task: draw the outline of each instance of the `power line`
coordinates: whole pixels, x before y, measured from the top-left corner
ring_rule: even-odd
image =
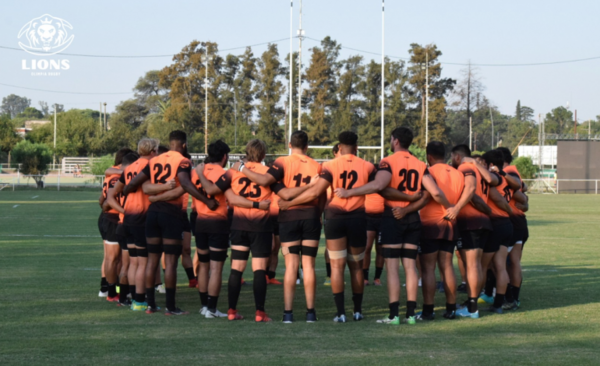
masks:
[[[83,92],[74,92],[60,91],[52,90],[40,89],[24,87],[20,86],[1,83],[0,84],[0,85],[22,89],[37,91],[56,93],[65,94],[72,94],[93,95],[117,95],[132,94],[133,92],[134,91],[128,92],[111,92],[105,93]]]

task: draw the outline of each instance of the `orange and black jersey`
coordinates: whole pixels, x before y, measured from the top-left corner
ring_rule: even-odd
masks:
[[[419,160],[408,151],[397,151],[392,155],[382,159],[379,165],[379,170],[389,171],[392,176],[389,187],[396,189],[405,194],[412,195],[418,194],[422,189],[422,180],[425,175],[429,174],[428,169],[426,164]],[[409,205],[409,202],[403,201],[399,201],[385,200],[384,216],[393,216],[392,208],[397,207],[405,207]],[[419,216],[416,211],[405,216],[401,221],[404,222],[414,222],[419,221]]]
[[[216,185],[223,193],[230,187],[234,193],[251,201],[258,202],[271,199],[272,189],[277,189],[275,183],[270,187],[263,187],[253,182],[242,173],[230,169],[217,180]],[[233,230],[257,232],[273,232],[273,225],[270,219],[270,215],[269,210],[263,210],[251,208],[243,208],[234,206],[234,210],[231,228]],[[244,167],[260,174],[265,174],[269,168],[257,162],[247,162]]]
[[[375,166],[371,163],[351,154],[347,154],[338,157],[333,160],[323,163],[321,178],[329,182],[333,191],[338,188],[343,188],[348,190],[360,187],[375,179],[376,170]],[[346,198],[339,198],[334,193],[325,211],[325,219],[365,217],[365,196],[358,196]]]
[[[509,187],[507,182],[505,178],[501,176],[498,176],[500,180],[498,186],[491,188],[497,190],[505,199],[507,203],[511,201],[513,194],[513,190]],[[492,221],[503,219],[509,219],[509,214],[505,211],[499,208],[492,200],[488,200],[488,204],[492,210],[491,217]]]
[[[144,194],[143,189],[139,188],[136,191],[132,192],[127,195],[124,207],[125,213],[124,220],[124,224],[132,226],[144,226],[146,221],[146,213],[148,210],[150,203],[148,195]],[[119,179],[122,184],[127,185],[148,165],[149,159],[140,158],[125,168]]]
[[[115,187],[114,186],[119,179],[119,174],[112,174],[110,175],[106,174],[103,182],[102,191],[103,198],[106,200],[108,196],[108,190]],[[105,212],[105,217],[111,221],[115,222],[119,222],[119,212],[112,208]],[[121,204],[121,193],[116,198]],[[120,166],[113,166],[112,168],[120,169]]]
[[[456,230],[456,222],[449,221],[443,218],[446,216],[446,209],[441,205],[433,200],[431,200],[419,212],[422,225],[421,237],[428,239],[442,239],[454,241],[458,238],[458,230]],[[446,164],[436,164],[428,168],[430,174],[444,194],[451,205],[456,205],[462,194],[464,187],[464,175],[453,167]]]
[[[489,217],[475,208],[470,202],[462,208],[458,216],[458,224],[459,230],[477,230],[484,229],[491,230],[493,229]],[[489,185],[482,177],[475,165],[470,163],[463,163],[458,168],[459,171],[464,174],[465,180],[470,176],[474,176],[476,180],[476,186],[475,195],[479,196],[487,205],[488,201],[488,195]]]
[[[384,206],[385,201],[383,197],[377,193],[372,194],[365,195],[365,208],[367,215],[378,216],[382,214],[384,210],[385,204]]]
[[[202,187],[201,182],[195,170],[192,170],[192,181],[199,191],[209,199],[215,199],[219,204],[218,208],[212,211],[202,202],[192,197],[194,207],[197,213],[197,227],[200,232],[212,233],[229,232],[228,211],[227,202],[224,193],[213,196],[206,193]],[[214,164],[205,164],[204,174],[207,180],[213,183],[217,182],[226,172],[220,165]]]
[[[289,187],[299,187],[307,185],[311,182],[311,178],[321,173],[321,165],[309,157],[297,154],[291,154],[293,155],[277,158],[272,167],[268,169],[267,173],[274,177],[277,182],[281,182],[280,188]],[[292,207],[286,211],[282,211],[279,215],[279,221],[284,222],[311,219],[315,219],[319,217],[318,199],[302,205]],[[276,189],[275,193],[279,192]]]
[[[512,222],[515,229],[520,228],[526,228],[527,226],[526,216],[525,213],[516,207],[516,202],[514,198],[514,193],[512,198],[509,203],[511,207],[513,212],[510,216]],[[503,169],[506,174],[513,176],[521,180],[521,191],[524,184],[522,180],[521,176],[514,164]]]
[[[150,180],[154,184],[164,184],[168,181],[174,179],[177,187],[181,186],[177,176],[179,172],[183,172],[189,175],[191,171],[191,161],[176,151],[169,151],[151,159],[146,167],[142,171]],[[178,198],[170,201],[162,202],[155,202],[150,204],[148,211],[154,211],[163,212],[174,216],[181,217],[184,197],[183,195]]]

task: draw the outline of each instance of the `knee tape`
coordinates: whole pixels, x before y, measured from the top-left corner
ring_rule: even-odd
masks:
[[[364,259],[365,254],[364,250],[363,252],[359,254],[355,254],[349,253],[347,255],[347,259],[348,261],[357,262]]]
[[[137,253],[137,249],[135,248],[128,248],[128,250],[130,258],[136,258],[138,256]]]
[[[146,258],[148,257],[148,250],[144,248],[145,249],[142,249],[136,248],[136,253],[137,257],[141,257]]]
[[[209,263],[210,261],[210,254],[203,254],[199,252],[198,253],[198,258],[200,263]]]
[[[225,261],[228,256],[227,257],[227,252],[226,250],[220,251],[213,251],[211,250],[209,255],[211,261],[220,262],[225,262]]]
[[[294,245],[296,246],[283,247],[282,245],[281,251],[282,249],[282,253],[284,256],[288,254],[292,254],[299,255],[301,250],[301,247],[298,245]]]
[[[394,259],[400,258],[401,254],[401,249],[397,248],[387,248],[383,247],[381,251],[383,258]]]
[[[336,251],[332,251],[330,250],[328,251],[330,259],[335,259],[333,260],[340,259],[345,259],[347,256],[347,251],[345,248],[344,250]]]
[[[302,255],[308,256],[311,257],[316,258],[318,251],[318,247],[314,247],[302,246]]]
[[[404,248],[400,249],[400,257],[402,258],[406,258],[416,260],[418,254],[418,250],[416,249],[409,249]]]
[[[148,253],[158,254],[162,254],[163,251],[162,246],[161,244],[152,244],[148,243],[147,245],[147,249]]]
[[[247,261],[249,257],[249,251],[241,251],[232,249],[231,252],[231,259],[234,260],[245,260]]]
[[[164,253],[168,255],[174,255],[178,256],[181,255],[182,251],[182,245],[164,245]]]

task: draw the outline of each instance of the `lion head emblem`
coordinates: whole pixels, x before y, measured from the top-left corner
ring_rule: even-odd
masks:
[[[58,53],[67,48],[73,42],[74,35],[70,34],[73,28],[70,23],[60,18],[54,17],[48,14],[45,14],[30,21],[21,28],[18,35],[20,40],[24,35],[28,44],[19,41],[20,47],[27,52],[37,55],[50,55]]]

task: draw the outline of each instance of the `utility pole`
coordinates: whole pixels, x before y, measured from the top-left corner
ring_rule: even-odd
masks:
[[[55,102],[54,107],[54,141],[53,148],[54,146],[53,158],[53,162],[54,168],[56,165],[56,158],[55,154],[56,150],[56,144],[57,126],[57,105]]]
[[[382,0],[382,53],[381,58],[382,56],[381,83],[381,135],[380,139],[381,153],[381,159],[384,159],[385,155],[384,138],[384,122],[385,100],[385,89],[384,91],[385,71],[384,67],[385,65],[384,44],[385,26],[384,28],[385,22],[384,12],[385,8],[385,3],[384,5],[385,0]]]
[[[426,49],[426,67],[425,65],[426,73],[426,83],[425,104],[425,112],[426,116],[425,117],[426,137],[425,145],[429,144],[428,143],[428,102],[429,96],[428,91],[429,87],[428,78],[428,52],[429,46],[427,46]]]
[[[302,30],[302,0],[300,0],[300,8],[299,27],[298,31],[299,42],[298,73],[298,130],[301,130],[301,97],[302,93],[301,78],[302,56],[302,42],[304,34],[304,30]]]
[[[292,130],[293,113],[293,40],[292,42],[293,36],[293,0],[290,0],[290,56],[289,62],[290,66],[289,77],[289,120],[288,145],[291,140]],[[289,148],[289,155],[291,155],[291,148]]]
[[[237,148],[237,90],[234,95],[234,117],[235,121],[234,132],[234,144]]]
[[[204,81],[205,91],[205,121],[204,125],[205,145],[205,154],[208,155],[208,115],[209,117],[208,110],[208,68],[209,62],[213,60],[212,54],[209,58],[208,51],[208,44],[205,43],[205,54],[201,58],[202,62],[205,63],[205,77]]]
[[[577,127],[577,110],[573,111],[575,112],[574,117],[574,132],[577,140],[578,140]]]
[[[99,123],[102,127],[102,131],[104,132],[104,128],[102,120],[102,104],[100,101],[99,114]]]
[[[539,147],[538,156],[538,163],[540,174],[542,170],[542,131],[541,114],[539,114],[538,117],[538,143]]]
[[[472,117],[469,117],[469,149],[472,150]]]
[[[491,128],[492,126],[491,135],[491,149],[495,148],[494,147],[494,124],[492,112],[491,107],[489,107],[490,116],[491,120]]]
[[[107,119],[107,115],[106,108],[107,104],[105,101],[104,106],[104,119],[105,131],[109,130],[108,129]]]

